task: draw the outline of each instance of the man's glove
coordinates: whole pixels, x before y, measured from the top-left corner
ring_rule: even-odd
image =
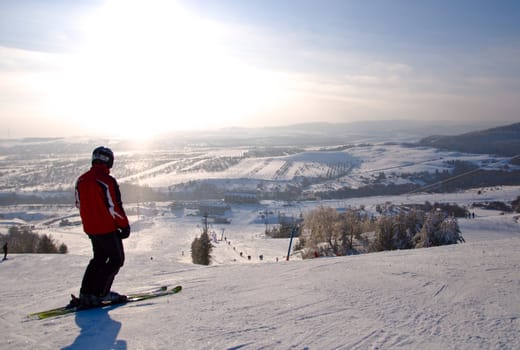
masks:
[[[128,226],[124,228],[119,228],[118,230],[118,234],[121,239],[125,239],[129,237],[130,233],[130,226]]]

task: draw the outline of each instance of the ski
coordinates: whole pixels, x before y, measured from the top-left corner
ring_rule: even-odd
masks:
[[[121,305],[159,297],[178,293],[182,290],[182,286],[179,285],[171,288],[167,286],[162,286],[156,289],[149,291],[133,293],[127,295],[127,299],[125,301],[115,302],[107,302],[97,306],[85,308],[74,306],[66,306],[43,311],[32,313],[26,316],[29,319],[33,319],[40,320],[70,314],[81,311],[88,310],[116,305]]]

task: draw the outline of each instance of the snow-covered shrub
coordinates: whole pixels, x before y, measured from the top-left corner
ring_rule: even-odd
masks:
[[[403,249],[409,249],[414,248],[413,238],[422,225],[424,213],[421,211],[412,210],[408,212],[402,211],[397,215],[380,216],[376,224],[376,234],[372,249],[376,251]]]
[[[425,221],[419,233],[415,237],[416,247],[428,247],[455,244],[460,242],[464,242],[464,238],[463,238],[456,218],[450,216],[446,216],[442,211],[437,210],[431,212],[426,215]]]

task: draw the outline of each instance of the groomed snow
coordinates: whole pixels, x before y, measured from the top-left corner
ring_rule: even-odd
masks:
[[[133,232],[126,242],[126,262],[115,282],[114,289],[121,292],[140,290],[165,284],[182,284],[183,290],[179,295],[107,309],[87,311],[64,317],[42,321],[25,319],[27,313],[59,306],[67,302],[70,293],[77,293],[82,275],[90,256],[90,244],[79,226],[59,227],[57,222],[47,228],[36,222],[39,230],[68,245],[70,252],[66,255],[10,255],[8,260],[0,263],[0,321],[1,349],[343,349],[520,349],[520,227],[517,214],[504,214],[493,211],[475,210],[476,218],[458,220],[466,243],[435,248],[387,252],[344,257],[300,260],[296,255],[285,261],[289,240],[267,240],[262,234],[265,227],[258,219],[259,207],[233,207],[231,225],[211,225],[217,237],[227,237],[215,244],[214,264],[208,267],[190,264],[189,247],[194,236],[200,233],[200,218],[172,213],[159,204],[155,216],[131,216]],[[473,191],[451,195],[366,198],[326,203],[333,206],[364,205],[369,209],[388,200],[396,203],[450,201],[468,202],[476,200],[512,200],[520,194],[518,187],[485,190],[478,195]],[[275,208],[295,213],[308,210],[311,204]],[[58,214],[70,219],[73,209],[64,210]]]

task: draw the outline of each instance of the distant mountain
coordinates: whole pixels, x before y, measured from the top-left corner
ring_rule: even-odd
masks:
[[[273,126],[257,128],[238,127],[192,132],[181,132],[169,133],[156,138],[166,145],[172,142],[179,143],[188,143],[205,144],[209,146],[237,145],[276,146],[308,146],[313,145],[318,146],[338,144],[385,142],[415,142],[434,133],[440,135],[447,135],[454,132],[467,132],[477,125],[482,128],[495,126],[497,123],[480,121],[471,123],[467,122],[419,120],[382,120],[372,121],[368,120],[343,123],[330,123],[326,122],[304,123],[280,126]]]
[[[440,136],[436,135],[427,137],[421,140],[419,144],[423,146],[427,146],[445,150],[457,151],[469,153],[486,154],[494,154],[504,156],[514,156],[520,154],[520,123],[515,123],[509,125],[451,136]]]
[[[20,139],[0,139],[0,154],[37,154],[68,153],[75,154],[90,153],[92,149],[101,144],[112,147],[118,151],[146,149],[174,149],[178,147],[204,146],[213,147],[233,146],[282,147],[293,146],[297,147],[343,145],[348,144],[391,142],[415,142],[431,135],[445,135],[468,132],[477,128],[483,129],[500,125],[495,121],[462,122],[441,120],[367,120],[354,122],[336,123],[321,122],[251,128],[245,127],[234,127],[209,130],[168,132],[157,135],[152,139],[138,142],[130,138],[119,137],[115,138],[104,136],[30,138]]]

